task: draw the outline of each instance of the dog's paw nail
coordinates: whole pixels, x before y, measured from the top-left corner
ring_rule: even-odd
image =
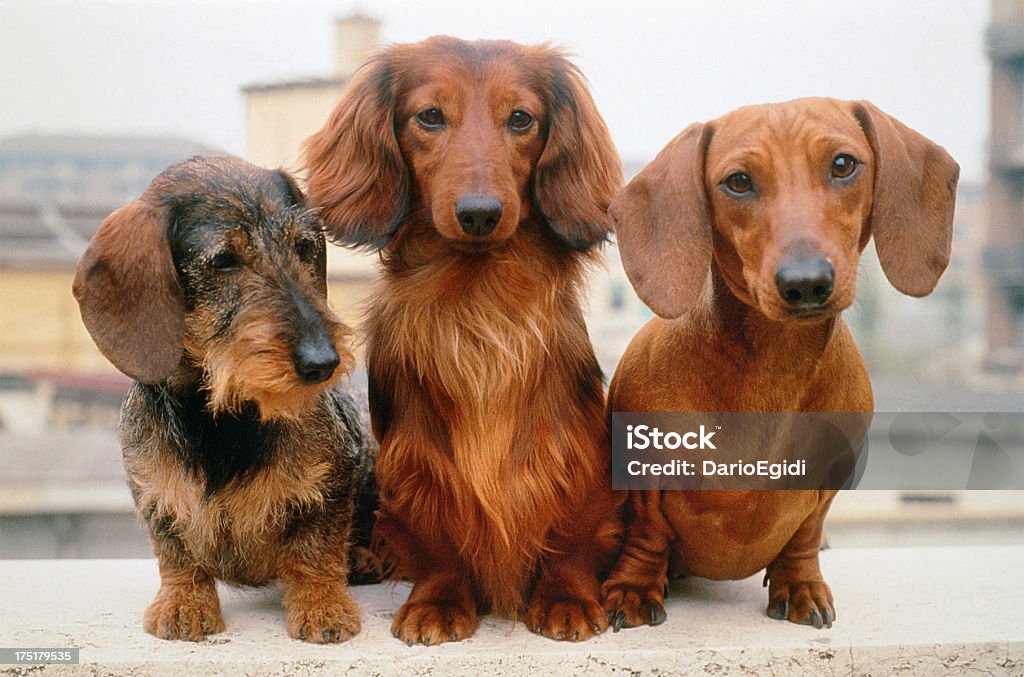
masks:
[[[592,627],[595,634],[599,634],[601,631],[600,625],[595,623]]]
[[[411,639],[407,639],[406,642],[406,643],[408,647],[412,647],[413,646],[413,642]]]
[[[577,631],[573,633],[572,638],[574,641],[578,641],[579,639],[579,632]]]
[[[830,610],[825,608],[824,613],[824,619],[825,627],[831,628],[834,619]]]
[[[450,641],[457,641],[458,639],[457,633],[453,632],[452,632],[449,637]]]
[[[819,612],[816,608],[811,611],[806,624],[811,625],[817,629],[821,629],[823,626],[823,620]]]
[[[661,605],[655,602],[652,602],[647,605],[647,611],[651,626],[652,625],[658,625],[664,622],[667,617],[667,613]]]
[[[606,614],[606,622],[609,626],[610,625],[612,624],[613,616],[614,615],[612,611],[607,611]]]
[[[768,612],[769,617],[778,620],[785,620],[788,616],[788,599],[782,598],[770,606]]]
[[[534,629],[535,633],[540,634],[542,633],[542,629],[541,624],[538,623],[535,627]]]
[[[614,632],[617,632],[621,630],[625,621],[626,615],[625,611],[620,610],[615,616],[613,624]]]

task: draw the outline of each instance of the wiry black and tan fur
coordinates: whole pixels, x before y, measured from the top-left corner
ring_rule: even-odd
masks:
[[[128,481],[139,514],[145,519],[160,569],[161,588],[144,616],[145,630],[161,638],[197,640],[224,629],[214,581],[257,587],[279,578],[283,583],[289,635],[314,642],[343,641],[360,631],[359,612],[346,587],[356,498],[370,479],[374,450],[363,432],[357,405],[336,383],[354,362],[346,346],[349,330],[336,319],[326,303],[326,247],[319,218],[305,207],[301,191],[284,172],[263,170],[231,157],[189,159],[162,172],[139,199],[111,214],[100,227],[79,264],[74,287],[85,324],[103,353],[122,371],[136,379],[122,410],[120,436]]]

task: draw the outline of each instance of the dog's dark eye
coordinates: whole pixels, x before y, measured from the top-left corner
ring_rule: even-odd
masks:
[[[424,127],[431,128],[437,128],[443,126],[446,122],[443,112],[438,108],[428,108],[417,113],[416,118]]]
[[[839,154],[832,160],[831,173],[834,178],[848,178],[853,174],[859,164],[855,158],[847,154]]]
[[[509,116],[508,123],[509,128],[515,131],[526,131],[533,125],[534,117],[526,111],[520,110],[516,110]]]
[[[241,259],[235,254],[231,252],[222,252],[215,255],[211,260],[211,266],[218,271],[230,271],[239,269],[242,264]]]
[[[319,249],[313,241],[305,240],[301,240],[295,244],[295,250],[300,259],[304,262],[308,263],[315,260]]]
[[[742,195],[748,193],[753,190],[753,183],[751,177],[746,172],[735,172],[727,177],[723,183],[726,189],[732,193],[738,195]]]

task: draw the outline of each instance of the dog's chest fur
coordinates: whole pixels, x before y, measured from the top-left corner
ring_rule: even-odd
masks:
[[[323,507],[336,472],[332,459],[303,453],[304,445],[297,440],[293,425],[260,426],[242,416],[215,423],[203,410],[195,408],[200,402],[171,398],[157,387],[135,385],[126,401],[121,433],[125,469],[136,506],[149,525],[152,538],[176,538],[196,563],[226,582],[247,585],[263,584],[275,577],[278,554],[291,519],[304,512]],[[148,410],[144,416],[128,415],[139,408]],[[129,421],[147,421],[145,425],[130,425]]]
[[[371,377],[387,409],[378,475],[385,505],[391,498],[388,485],[401,483],[410,458],[430,467],[436,485],[409,500],[404,492],[395,492],[406,504],[390,506],[395,512],[445,515],[443,529],[477,577],[486,595],[501,607],[516,606],[552,528],[565,520],[592,479],[594,452],[603,423],[602,385],[576,298],[576,276],[497,257],[476,268],[430,266],[411,274],[386,277],[386,290],[372,311],[368,359]],[[554,505],[562,509],[540,511],[537,507]],[[424,287],[440,293],[424,294]]]

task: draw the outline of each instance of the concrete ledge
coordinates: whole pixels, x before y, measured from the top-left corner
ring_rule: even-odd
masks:
[[[839,618],[832,630],[817,630],[768,619],[764,614],[766,595],[759,578],[717,583],[692,578],[674,583],[664,625],[606,634],[582,644],[557,643],[531,634],[523,625],[487,616],[473,639],[437,647],[407,647],[389,636],[391,617],[408,592],[407,585],[358,587],[354,591],[364,606],[363,633],[346,644],[323,647],[288,639],[278,589],[242,591],[220,589],[227,631],[200,644],[160,641],[141,631],[141,614],[159,585],[156,564],[153,560],[0,561],[0,648],[81,647],[81,666],[0,666],[0,674],[128,674],[132,675],[223,674],[589,674],[859,674],[1024,674],[1024,546],[962,548],[836,549],[822,553],[823,570],[835,593]]]

